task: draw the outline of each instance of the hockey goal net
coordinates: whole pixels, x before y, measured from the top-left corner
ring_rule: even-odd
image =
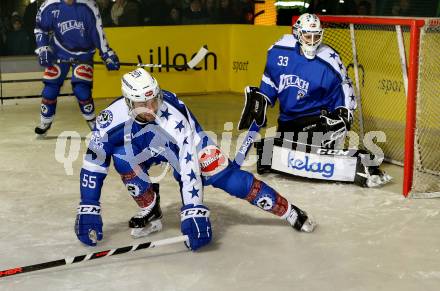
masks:
[[[359,135],[361,148],[365,135],[370,132],[377,131],[385,132],[386,142],[376,142],[383,150],[386,160],[404,167],[403,195],[414,197],[440,197],[440,47],[440,19],[426,19],[359,17],[320,16],[324,30],[324,42],[332,47],[338,52],[354,83],[358,100],[358,108],[355,115],[354,131]]]

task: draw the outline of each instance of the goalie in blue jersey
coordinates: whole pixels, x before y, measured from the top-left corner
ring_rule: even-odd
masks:
[[[265,68],[259,88],[249,86],[246,90],[246,106],[240,121],[239,129],[248,128],[254,119],[259,121],[259,125],[264,126],[267,105],[274,106],[277,100],[279,101],[278,138],[264,140],[255,144],[259,157],[257,168],[259,173],[272,170],[295,175],[318,179],[354,182],[362,186],[375,187],[386,183],[392,178],[379,169],[380,159],[365,151],[350,151],[342,148],[347,133],[353,123],[353,113],[356,108],[356,99],[352,82],[338,53],[329,46],[322,43],[323,31],[319,18],[315,15],[306,13],[300,16],[293,26],[293,34],[287,34],[269,48]]]
[[[44,87],[42,92],[41,113],[41,122],[35,129],[36,135],[44,135],[50,128],[55,116],[58,95],[69,71],[72,66],[72,77],[71,81],[73,92],[77,99],[83,116],[90,128],[94,125],[95,117],[95,110],[91,92],[93,80],[93,56],[97,48],[108,70],[119,70],[119,61],[117,56],[109,46],[104,33],[100,14],[96,2],[91,0],[46,0],[37,12],[35,32],[37,47],[36,51],[40,65],[45,67],[43,78]]]
[[[80,174],[81,199],[77,214],[75,229],[78,239],[85,244],[94,246],[103,236],[100,201],[101,191],[111,160],[130,194],[139,206],[139,212],[128,221],[134,237],[140,237],[161,229],[161,221],[162,213],[160,207],[159,185],[151,182],[148,173],[151,166],[167,162],[172,166],[175,178],[179,184],[182,204],[181,213],[181,232],[189,237],[187,244],[193,251],[211,242],[213,232],[209,218],[210,212],[208,208],[203,202],[203,186],[210,185],[223,190],[285,220],[297,231],[312,232],[316,224],[307,213],[294,205],[272,188],[249,173],[233,165],[204,131],[192,113],[175,94],[160,88],[156,80],[145,69],[140,68],[122,76],[122,96],[99,114]]]

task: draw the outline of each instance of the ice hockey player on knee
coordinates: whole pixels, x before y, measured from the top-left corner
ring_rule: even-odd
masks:
[[[174,177],[178,183],[180,190],[182,205],[180,213],[182,234],[188,236],[187,245],[193,252],[212,242],[213,232],[210,220],[210,209],[203,203],[204,185],[210,185],[204,173],[209,175],[225,168],[229,161],[207,137],[202,128],[189,109],[174,93],[161,89],[155,78],[141,67],[124,75],[121,81],[123,97],[118,99],[100,113],[84,160],[80,178],[81,184],[81,201],[94,201],[99,203],[103,181],[107,174],[111,159],[123,160],[132,172],[122,178],[128,190],[135,194],[136,199],[149,209],[155,196],[158,201],[158,191],[152,191],[134,177],[136,176],[148,183],[148,171],[151,166],[167,162],[173,167]],[[215,186],[261,207],[289,221],[296,230],[312,231],[314,225],[305,213],[293,205],[266,184],[254,179],[252,174],[238,170],[224,173],[223,182],[219,180]],[[119,162],[114,165],[120,174],[131,172],[119,168]],[[77,233],[79,239],[85,243],[90,243]],[[82,229],[87,228],[80,224],[77,228]],[[272,202],[272,207],[267,206]],[[78,213],[80,219],[82,214]]]

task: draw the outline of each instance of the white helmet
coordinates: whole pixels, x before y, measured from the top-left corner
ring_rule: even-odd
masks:
[[[135,102],[146,102],[150,100],[157,99],[160,107],[163,98],[163,94],[156,79],[153,77],[146,71],[142,67],[130,72],[123,75],[122,80],[122,92],[130,111],[131,115],[134,107],[133,104]]]
[[[315,57],[317,48],[321,44],[322,40],[323,32],[320,21],[317,15],[313,14],[306,13],[301,15],[293,26],[293,33],[299,42],[301,46],[302,51],[307,59],[312,59]]]

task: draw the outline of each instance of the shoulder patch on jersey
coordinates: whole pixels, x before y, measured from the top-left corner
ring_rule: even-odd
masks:
[[[112,123],[113,119],[113,113],[109,110],[105,110],[101,112],[97,119],[97,123],[100,128],[105,128],[109,126]]]

